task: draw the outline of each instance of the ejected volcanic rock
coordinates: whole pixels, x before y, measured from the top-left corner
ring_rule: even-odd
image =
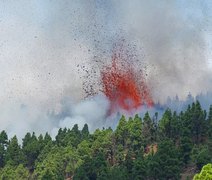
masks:
[[[102,92],[107,96],[110,102],[110,112],[115,112],[120,109],[128,111],[139,108],[143,105],[150,107],[154,104],[152,98],[151,93],[145,78],[145,70],[146,66],[142,67],[141,61],[137,60],[135,49],[130,46],[125,44],[125,41],[120,41],[122,42],[114,45],[110,61],[110,63],[95,59],[97,66],[92,67],[89,71],[83,66],[84,71],[86,75],[84,78],[84,89],[87,96],[93,95]],[[98,71],[96,71],[97,69],[98,66]],[[96,73],[99,72],[99,75]]]

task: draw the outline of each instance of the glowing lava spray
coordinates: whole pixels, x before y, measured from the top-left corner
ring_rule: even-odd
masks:
[[[112,60],[112,64],[104,67],[101,71],[101,78],[103,89],[104,94],[107,96],[110,101],[111,105],[111,110],[112,112],[117,110],[118,109],[123,109],[129,111],[133,109],[136,109],[143,105],[147,105],[149,107],[153,106],[153,101],[150,92],[150,90],[147,85],[145,79],[141,70],[132,63],[129,61],[129,57],[123,56],[124,51],[116,51],[113,53]]]
[[[138,59],[134,52],[136,50],[124,42],[123,40],[121,43],[115,44],[113,49],[111,62],[110,60],[109,64],[105,58],[105,62],[100,55],[99,59],[95,59],[95,63],[93,65],[89,70],[85,65],[77,66],[85,72],[83,86],[85,93],[86,97],[93,96],[101,92],[102,92],[106,95],[110,102],[110,110],[109,114],[116,112],[120,110],[130,111],[135,110],[143,106],[152,107],[154,103],[153,102],[150,90],[144,75],[148,75],[144,71],[142,61],[138,60]]]

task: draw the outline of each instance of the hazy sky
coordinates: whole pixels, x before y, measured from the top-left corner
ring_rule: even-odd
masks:
[[[177,94],[184,98],[190,92],[195,94],[212,90],[212,23],[212,0],[172,0],[106,0],[24,0],[0,0],[0,122],[0,127],[8,128],[15,118],[35,121],[40,117],[48,119],[47,114],[52,111],[56,112],[61,110],[61,100],[68,98],[80,101],[83,95],[82,82],[78,73],[77,64],[89,65],[95,55],[110,58],[110,54],[104,55],[104,51],[108,52],[116,41],[118,36],[122,37],[131,42],[141,49],[141,60],[148,64],[148,81],[152,89],[153,97],[157,100],[164,100],[168,95],[173,96]],[[15,126],[19,128],[18,123],[23,121],[18,121]],[[50,126],[47,120],[45,126]],[[10,119],[11,123],[7,123]]]
[[[3,102],[10,100],[14,101],[18,100],[29,101],[54,101],[65,95],[76,96],[80,96],[82,83],[79,79],[76,69],[76,65],[90,60],[96,52],[88,50],[93,49],[94,43],[94,39],[103,39],[103,48],[107,48],[107,38],[113,38],[114,34],[117,34],[118,30],[122,29],[126,36],[131,36],[136,39],[140,38],[140,42],[149,35],[146,31],[151,28],[152,37],[161,35],[156,31],[161,22],[160,13],[164,13],[161,16],[166,18],[166,13],[170,16],[169,8],[174,9],[173,15],[175,19],[181,19],[175,23],[181,23],[183,17],[189,24],[184,28],[194,28],[197,24],[196,34],[204,32],[204,37],[206,40],[206,45],[203,49],[207,59],[211,61],[212,57],[211,50],[211,16],[212,8],[210,0],[204,1],[193,0],[189,1],[185,1],[181,0],[177,1],[149,1],[127,1],[74,0],[64,0],[60,1],[52,0],[20,0],[16,1],[8,0],[1,0],[0,5],[0,101]],[[166,27],[168,23],[158,30],[159,32],[163,28],[173,28],[174,34],[179,25]],[[153,19],[150,18],[155,18],[155,27],[148,27],[153,25],[145,21],[149,20],[152,24]],[[154,14],[159,14],[159,17],[150,16]],[[171,31],[164,30],[167,34]],[[159,43],[163,44],[164,39]],[[161,38],[170,38],[165,36]],[[152,47],[144,47],[151,49]],[[147,56],[146,61],[149,61]],[[141,27],[142,25],[147,27]]]

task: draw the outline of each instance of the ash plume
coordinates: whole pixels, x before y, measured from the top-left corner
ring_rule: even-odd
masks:
[[[132,1],[114,0],[103,1],[97,0],[75,0],[71,1],[65,0],[60,1],[52,0],[43,1],[39,0],[22,0],[17,2],[5,1],[0,1],[0,82],[0,130],[6,129],[10,136],[17,134],[20,138],[28,131],[34,131],[38,133],[50,132],[54,135],[59,127],[70,127],[77,122],[81,128],[83,123],[88,123],[93,130],[98,127],[115,125],[114,120],[119,116],[114,115],[107,122],[108,100],[104,95],[95,94],[91,99],[84,99],[87,93],[83,90],[86,72],[78,70],[82,68],[93,71],[92,77],[87,77],[88,84],[96,81],[93,91],[99,85],[97,81],[100,76],[100,70],[102,66],[110,64],[114,45],[118,41],[123,38],[134,47],[139,68],[144,69],[146,76],[146,80],[151,90],[154,102],[165,104],[168,96],[172,98],[178,95],[181,101],[185,101],[189,91],[195,98],[198,94],[210,92],[206,95],[196,97],[203,100],[206,96],[208,107],[212,83],[212,68],[209,62],[211,58],[211,13],[212,4],[209,0],[203,1],[193,0],[186,2],[179,0],[173,1],[163,0],[159,1],[153,0],[136,0]],[[141,113],[148,109],[142,108]]]
[[[145,60],[149,65],[149,71],[148,78],[153,87],[152,89],[154,96],[154,98],[163,102],[169,96],[175,96],[176,94],[185,99],[187,95],[190,92],[195,95],[201,92],[205,93],[211,90],[212,83],[212,71],[208,64],[207,49],[207,43],[206,39],[211,29],[209,17],[206,7],[211,7],[211,3],[208,1],[201,2],[197,1],[190,1],[187,3],[180,1],[171,1],[163,0],[159,2],[153,0],[147,1],[128,1],[124,3],[120,1],[116,2],[116,6],[120,8],[121,13],[119,15],[120,21],[122,22],[124,31],[127,35],[128,39],[136,40],[143,47],[143,51],[145,55]]]

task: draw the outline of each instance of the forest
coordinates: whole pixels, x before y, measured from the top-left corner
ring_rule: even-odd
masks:
[[[133,117],[127,118],[123,115],[120,119],[116,129],[109,128],[97,129],[92,133],[89,132],[89,128],[86,123],[80,131],[77,124],[71,129],[66,128],[60,129],[54,140],[47,132],[45,135],[37,135],[34,133],[27,133],[20,143],[15,135],[10,139],[5,131],[0,132],[0,179],[7,180],[41,179],[46,180],[58,180],[62,179],[85,180],[139,180],[192,179],[201,180],[208,179],[212,179],[212,104],[209,110],[204,110],[198,101],[187,106],[186,110],[179,113],[174,112],[170,109],[166,109],[161,118],[159,118],[157,112],[152,118],[147,111],[143,118],[136,115]]]

